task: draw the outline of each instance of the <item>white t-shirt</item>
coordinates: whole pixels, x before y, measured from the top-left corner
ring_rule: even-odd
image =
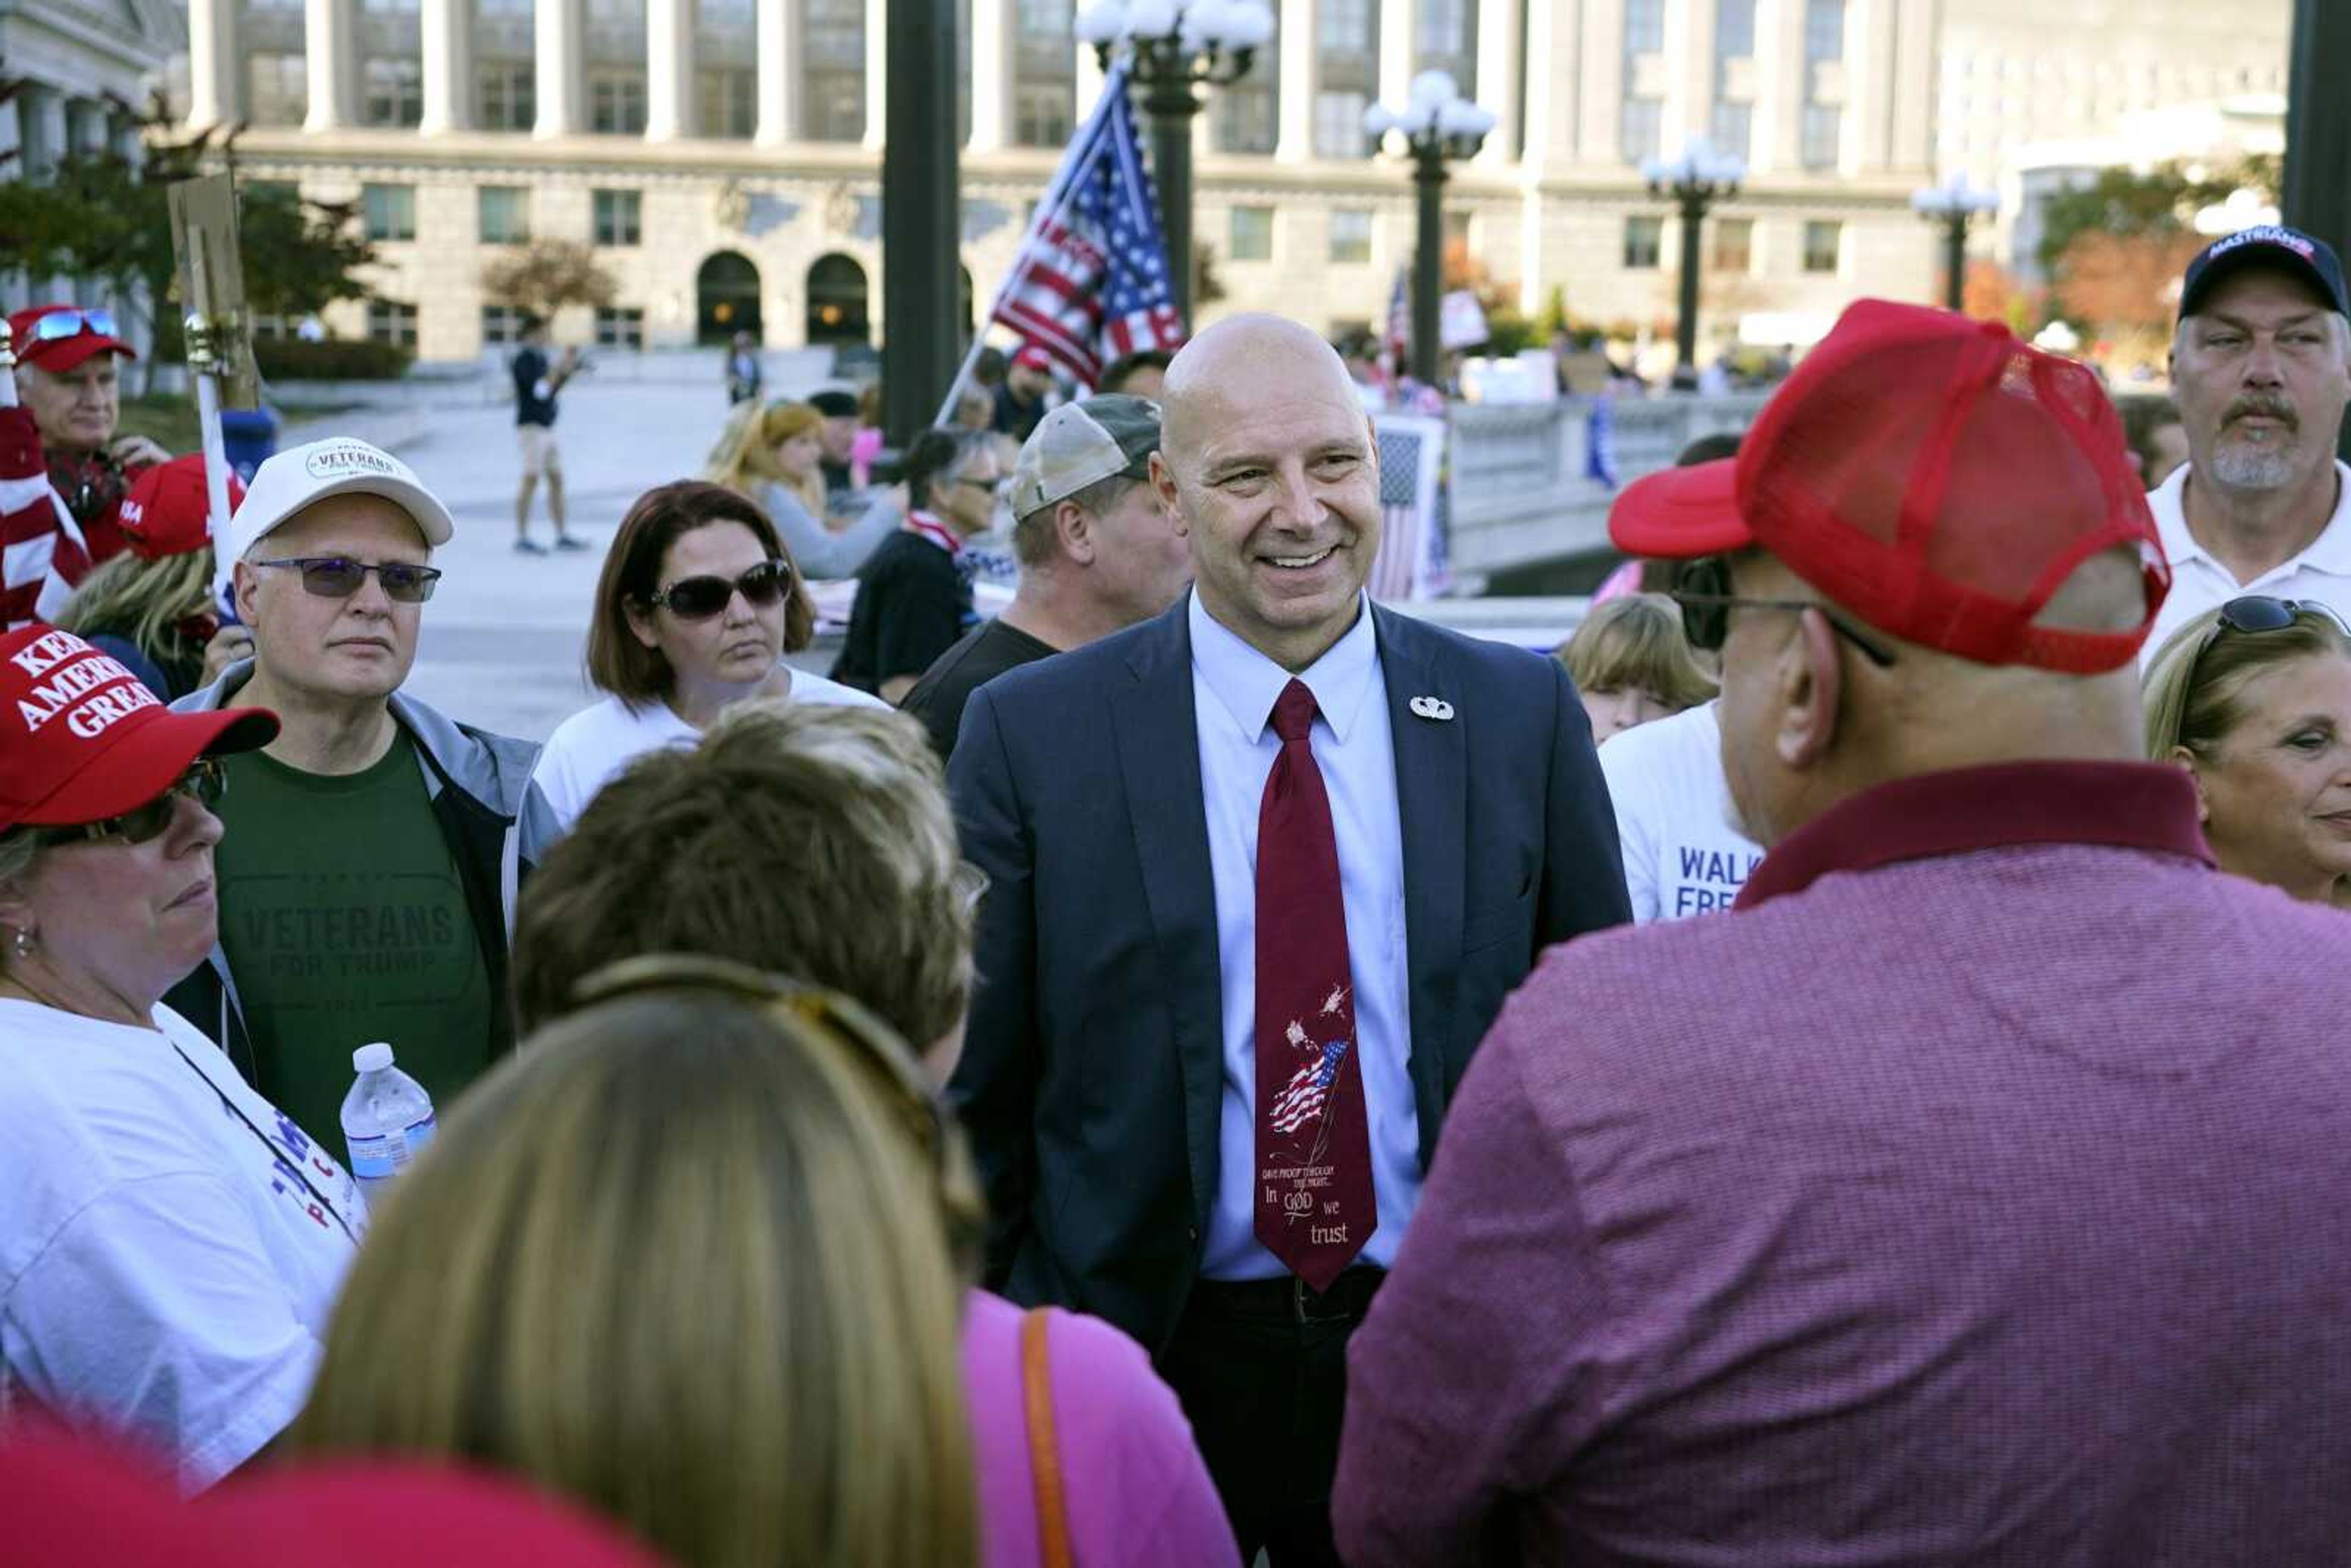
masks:
[[[156,1008],[154,1031],[90,1019],[26,1001],[0,998],[0,1406],[28,1404],[129,1435],[174,1464],[184,1490],[202,1490],[245,1462],[292,1421],[308,1394],[334,1296],[365,1225],[356,1186],[329,1154],[245,1083],[215,1047],[169,1009]]]
[[[2337,506],[2324,529],[2307,549],[2248,583],[2240,584],[2229,569],[2203,549],[2189,532],[2184,511],[2185,490],[2190,477],[2189,465],[2184,464],[2147,497],[2173,575],[2173,586],[2141,651],[2142,667],[2150,663],[2172,632],[2199,613],[2241,595],[2255,594],[2286,600],[2315,601],[2351,619],[2351,466],[2336,462]]]
[[[628,763],[647,751],[668,747],[692,747],[701,734],[661,700],[633,707],[619,696],[610,696],[562,721],[544,746],[534,777],[553,812],[559,831],[568,832],[597,792]],[[790,699],[813,704],[887,708],[891,706],[872,695],[804,670],[793,669],[790,679]]]
[[[1635,924],[1677,919],[1729,908],[1764,851],[1734,829],[1731,800],[1720,760],[1720,736],[1715,703],[1710,703],[1618,733],[1600,746],[1598,755],[1616,817],[1628,892]]]

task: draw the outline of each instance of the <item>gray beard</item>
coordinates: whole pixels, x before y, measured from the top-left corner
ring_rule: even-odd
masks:
[[[2211,463],[2212,477],[2219,484],[2236,489],[2264,490],[2283,487],[2295,478],[2294,466],[2290,454],[2277,449],[2240,444],[2223,444],[2214,451]]]

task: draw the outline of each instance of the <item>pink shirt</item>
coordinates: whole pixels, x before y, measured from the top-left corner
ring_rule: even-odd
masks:
[[[1238,1546],[1179,1405],[1136,1343],[1102,1320],[1050,1309],[1048,1339],[1057,1443],[1061,1457],[1071,1546],[1081,1568],[1238,1568]],[[1040,1562],[1037,1507],[1022,1384],[1019,1337],[1023,1309],[987,1291],[974,1291],[968,1298],[962,1348],[979,1478],[985,1568],[1031,1568]]]
[[[1353,1568],[1458,1563],[2339,1564],[2351,1530],[2351,917],[2213,871],[2184,772],[2145,765],[2038,764],[1938,774],[1886,786],[1838,806],[1771,852],[1729,916],[1602,933],[1552,949],[1507,1006],[1464,1080],[1399,1261],[1356,1336],[1333,1518]]]

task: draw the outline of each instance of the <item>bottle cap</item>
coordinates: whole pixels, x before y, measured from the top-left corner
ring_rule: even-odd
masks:
[[[352,1060],[355,1070],[362,1073],[390,1068],[393,1063],[394,1058],[392,1047],[385,1042],[373,1042],[360,1047],[354,1051]]]

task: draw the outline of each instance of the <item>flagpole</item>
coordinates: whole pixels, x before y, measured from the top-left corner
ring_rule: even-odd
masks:
[[[1074,174],[1077,149],[1091,141],[1101,116],[1124,107],[1123,88],[1129,63],[1123,58],[1113,65],[1092,118],[1074,136],[1019,245],[1015,266],[1000,285],[987,312],[975,322],[972,345],[948,390],[934,425],[947,425],[964,387],[985,348],[985,331],[1033,265],[1036,252],[1032,243],[1049,223],[1057,221],[1075,193]]]

